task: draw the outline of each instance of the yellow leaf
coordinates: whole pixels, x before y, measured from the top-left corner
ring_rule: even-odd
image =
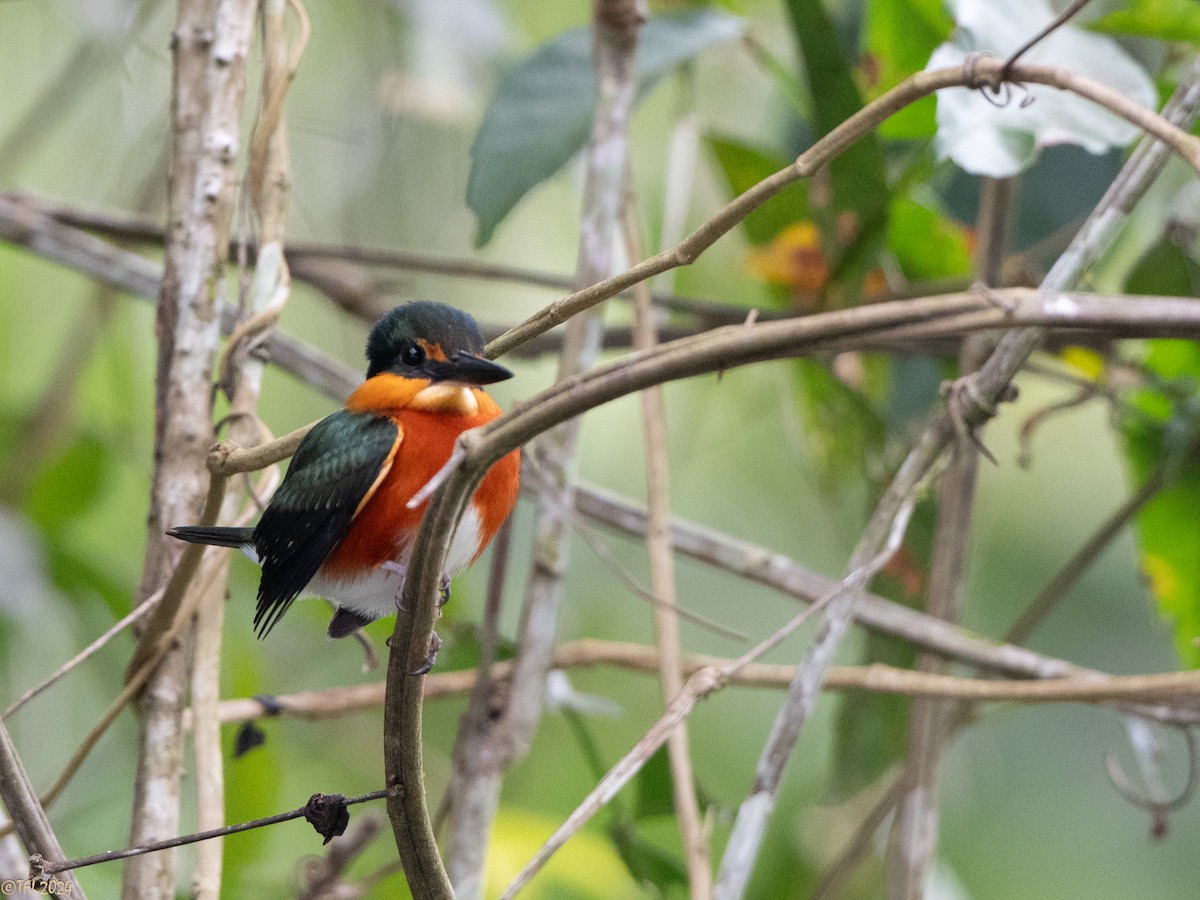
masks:
[[[798,292],[812,293],[823,287],[829,275],[829,265],[820,246],[820,235],[813,222],[805,221],[786,226],[766,247],[749,249],[746,258],[746,267],[751,274],[769,283],[787,286]]]
[[[1178,597],[1179,587],[1179,580],[1177,572],[1168,560],[1155,554],[1145,553],[1141,556],[1141,568],[1149,583],[1151,592],[1161,603],[1168,604]]]
[[[1062,362],[1090,380],[1099,381],[1105,372],[1105,359],[1093,349],[1076,346],[1068,346],[1061,351],[1060,356]]]
[[[564,896],[576,898],[592,897],[601,900],[640,900],[645,897],[610,842],[603,837],[585,829],[570,838],[520,895],[531,900],[550,900]],[[551,835],[561,820],[534,812],[506,807],[499,812],[495,821],[493,836],[487,852],[485,897],[497,897]]]

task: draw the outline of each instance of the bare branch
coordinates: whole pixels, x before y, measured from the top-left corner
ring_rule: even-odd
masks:
[[[450,869],[456,893],[463,900],[482,897],[486,841],[498,803],[502,771],[527,752],[541,714],[570,549],[573,483],[576,479],[578,423],[567,421],[544,435],[533,451],[549,475],[549,484],[538,493],[531,569],[522,610],[517,662],[502,711],[491,709],[489,685],[480,684],[462,724],[455,754],[455,770],[450,790]],[[636,94],[635,51],[643,18],[640,0],[594,0],[593,9],[592,53],[598,89],[590,139],[584,153],[585,174],[575,287],[584,287],[608,277],[618,268],[615,257],[624,198],[629,118]],[[596,364],[604,331],[599,307],[573,318],[566,327],[556,383],[562,384]]]
[[[872,102],[815,143],[789,168],[774,174],[730,202],[679,244],[639,263],[619,275],[558,300],[490,344],[487,352],[495,358],[605,299],[647,278],[694,261],[699,255],[752,211],[792,182],[812,174],[898,110],[915,101],[943,89],[965,87],[977,88],[998,83],[1003,76],[1015,83],[1036,83],[1079,94],[1124,118],[1165,143],[1196,168],[1200,168],[1200,141],[1155,113],[1140,106],[1107,87],[1062,68],[1043,66],[1014,66],[1005,74],[1003,61],[987,58],[974,58],[969,66],[918,73]],[[1062,287],[1051,283],[1044,287]]]
[[[891,528],[899,504],[907,501],[935,466],[954,435],[965,429],[968,434],[991,418],[1018,371],[1045,336],[1043,327],[1028,327],[1006,333],[981,368],[960,382],[967,389],[951,395],[948,410],[927,429],[905,460],[873,514],[850,561],[851,571],[873,554]],[[782,769],[782,761],[773,757],[770,741],[760,760],[759,779],[742,805],[720,869],[717,894],[725,900],[741,898],[759,849],[778,782],[764,784],[763,775],[768,769],[773,780]],[[1106,88],[1071,74],[1061,81],[1040,81],[1040,74],[1051,73],[1039,67],[1012,67],[1009,71],[1020,80],[1054,84],[1098,102],[1169,144],[1196,168],[1200,141],[1180,141],[1184,132],[1164,118],[1116,96]],[[818,686],[863,591],[854,591],[824,614],[814,643],[803,664]],[[1157,169],[1131,161],[1126,167],[1140,172],[1144,178],[1113,185],[1074,242],[1074,246],[1096,248],[1112,239],[1112,220],[1101,221],[1107,208],[1117,206],[1120,200],[1144,192]],[[790,698],[778,715],[773,733],[789,736],[806,719],[816,695],[811,683],[798,673]],[[1064,253],[1043,282],[1042,291],[1057,290],[1073,283],[1082,271],[1074,265],[1083,257]],[[974,58],[968,62],[975,86],[974,75],[987,60]],[[990,66],[994,85],[1005,73]]]
[[[49,820],[32,786],[6,725],[0,720],[0,792],[15,829],[28,853],[55,859],[62,857],[61,847],[50,825]],[[54,896],[83,896],[82,890],[73,875],[67,874],[62,879],[62,890],[54,890]]]
[[[651,572],[651,585],[660,662],[660,678],[664,705],[668,705],[682,691],[684,679],[681,662],[681,645],[673,550],[670,537],[670,496],[665,404],[661,385],[642,391],[640,396],[644,439],[647,494],[647,519],[646,540]],[[691,760],[686,720],[681,720],[668,737],[667,748],[672,781],[672,797],[686,861],[691,900],[708,900],[712,893],[710,850],[701,812]],[[650,350],[658,343],[653,310],[647,282],[635,285],[635,350]],[[624,206],[624,231],[630,259],[642,256],[633,197],[629,197]]]
[[[169,203],[171,227],[157,309],[158,367],[156,379],[155,466],[147,528],[147,548],[139,597],[149,596],[169,579],[174,551],[166,547],[165,526],[194,518],[206,493],[208,474],[202,465],[211,418],[209,384],[217,342],[221,260],[228,242],[247,60],[256,6],[254,0],[180,0],[173,44],[172,146]],[[182,747],[181,717],[189,665],[184,647],[166,653],[139,698],[139,753],[130,836],[133,845],[178,832]],[[145,899],[174,897],[176,877],[171,853],[130,863],[124,871],[123,897]],[[156,614],[143,632],[142,649],[168,630]],[[163,611],[168,593],[156,610]]]
[[[48,874],[58,874],[101,863],[140,856],[272,825],[311,815],[314,802],[322,800],[336,801],[337,805],[345,807],[392,796],[396,790],[383,789],[352,797],[337,795],[314,794],[306,805],[293,810],[245,822],[131,847],[126,849],[109,851],[77,859],[60,859],[46,862],[44,871]]]

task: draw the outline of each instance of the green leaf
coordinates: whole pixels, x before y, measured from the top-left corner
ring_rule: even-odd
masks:
[[[823,136],[861,109],[863,102],[855,82],[852,68],[840,48],[837,32],[820,0],[787,0],[795,38],[803,57],[803,64],[813,103],[813,129],[818,136]],[[828,241],[831,260],[841,256],[832,252],[838,237],[847,231],[845,213],[853,214],[851,225],[855,235],[881,238],[887,208],[888,194],[883,154],[876,136],[872,133],[863,137],[833,160],[830,166],[833,189],[833,205],[818,222]]]
[[[1136,479],[1141,483],[1162,465],[1180,465],[1169,482],[1137,515],[1137,541],[1141,565],[1151,594],[1161,613],[1171,622],[1176,646],[1182,664],[1191,668],[1200,667],[1200,537],[1200,462],[1190,450],[1200,436],[1200,405],[1195,397],[1200,386],[1200,348],[1192,341],[1166,340],[1152,342],[1142,365],[1157,383],[1154,388],[1135,391],[1130,399],[1135,412],[1121,422],[1127,457]]]
[[[1176,648],[1182,665],[1191,668],[1200,667],[1200,558],[1200,521],[1195,513],[1200,507],[1200,464],[1192,460],[1173,482],[1158,494],[1142,509],[1137,518],[1138,548],[1141,566],[1151,594],[1159,610],[1171,623]],[[1139,435],[1127,435],[1126,446],[1134,470],[1143,478],[1156,467],[1164,453],[1161,441],[1149,439],[1145,432]]]
[[[735,196],[741,194],[760,181],[786,167],[793,161],[780,154],[755,147],[733,138],[709,135],[704,139],[715,157],[731,194]],[[808,185],[806,181],[796,181],[750,213],[742,222],[747,239],[753,245],[766,245],[788,225],[808,218]]]
[[[1138,36],[1170,41],[1200,42],[1200,5],[1193,0],[1127,0],[1120,8],[1088,24],[1089,28],[1097,31]]]
[[[623,826],[612,829],[612,839],[619,855],[634,878],[641,884],[655,885],[665,892],[668,887],[675,885],[687,886],[686,868],[678,857],[642,837],[631,827]]]
[[[907,78],[925,68],[935,48],[949,37],[955,25],[940,0],[874,0],[868,5],[866,35],[867,65],[873,70],[874,82],[869,93],[870,99],[875,99]],[[879,128],[880,137],[893,140],[927,140],[936,132],[935,114],[936,100],[930,96],[906,107],[887,119]]]
[[[589,136],[596,100],[590,26],[564,32],[548,42],[503,77],[483,119],[472,148],[472,162],[467,189],[467,204],[478,218],[477,247],[487,243],[502,220],[528,191],[557,172],[584,144]],[[698,9],[650,18],[639,32],[636,66],[639,99],[676,67],[710,46],[736,37],[744,29],[741,19],[713,9]]]
[[[1146,251],[1126,279],[1125,290],[1130,293],[1169,296],[1194,296],[1200,286],[1200,268],[1179,246],[1165,238]]]
[[[895,255],[904,275],[913,280],[941,278],[971,274],[971,258],[965,230],[956,223],[932,209],[906,197],[898,197],[891,204],[887,230],[888,246]]]
[[[816,359],[800,358],[794,364],[797,407],[801,418],[807,450],[819,474],[828,487],[835,487],[861,472],[867,460],[882,447],[886,432],[880,417],[864,395],[834,375],[825,363]]]
[[[673,787],[667,750],[664,744],[649,758],[636,777],[635,782],[637,799],[632,813],[634,819],[640,819],[674,815]]]
[[[99,439],[89,435],[82,435],[62,454],[39,472],[30,488],[27,504],[28,515],[45,534],[52,534],[83,513],[98,499],[106,484],[110,468],[109,451]]]

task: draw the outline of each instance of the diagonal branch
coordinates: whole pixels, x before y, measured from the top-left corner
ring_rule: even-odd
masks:
[[[914,495],[956,435],[970,434],[994,415],[996,405],[1006,397],[1013,379],[1045,335],[1045,328],[1034,326],[1007,331],[979,371],[965,377],[949,399],[949,409],[928,428],[907,457],[869,521],[849,564],[851,571],[875,553],[894,518],[897,504]],[[763,748],[756,785],[743,803],[721,865],[718,896],[732,900],[742,897],[772,809],[777,786],[792,745],[785,741],[808,718],[816,693],[798,672],[793,693],[776,718],[773,735],[785,738]],[[1108,211],[1136,201],[1161,168],[1131,159],[1125,168],[1139,173],[1139,179],[1120,180],[1111,187],[1072,244],[1098,253],[1113,237],[1116,221]],[[801,666],[818,686],[847,627],[858,597],[851,593],[824,613],[817,637]],[[1195,141],[1179,142],[1184,132],[1163,117],[1125,101],[1123,115],[1182,154],[1196,167]],[[1063,290],[1083,273],[1077,263],[1083,254],[1067,254],[1060,258],[1042,283],[1041,291]],[[1072,89],[1117,111],[1099,98],[1110,91],[1070,78]],[[1145,154],[1166,160],[1166,150],[1145,138]],[[1008,72],[1019,73],[1023,67],[1005,67],[986,76],[995,84]],[[1038,81],[1031,73],[1019,80]],[[973,71],[982,60],[969,61]]]
[[[1014,66],[1005,71],[1005,62],[987,57],[976,57],[961,67],[918,73],[870,103],[808,148],[791,166],[767,178],[740,195],[675,246],[637,264],[621,274],[556,301],[488,345],[488,356],[497,357],[636,283],[691,262],[762,203],[793,182],[808,177],[898,110],[941,89],[991,86],[1004,77],[1014,83],[1028,82],[1046,85],[1083,96],[1138,126],[1170,147],[1194,167],[1200,169],[1200,140],[1158,115],[1099,83],[1062,68],[1045,66]]]

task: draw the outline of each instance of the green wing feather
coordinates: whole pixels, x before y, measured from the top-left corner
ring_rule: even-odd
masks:
[[[254,623],[260,638],[265,636],[313,577],[322,563],[348,532],[355,513],[372,488],[382,468],[402,436],[399,426],[389,418],[341,410],[320,421],[300,444],[283,481],[255,529],[254,544],[263,568]]]

